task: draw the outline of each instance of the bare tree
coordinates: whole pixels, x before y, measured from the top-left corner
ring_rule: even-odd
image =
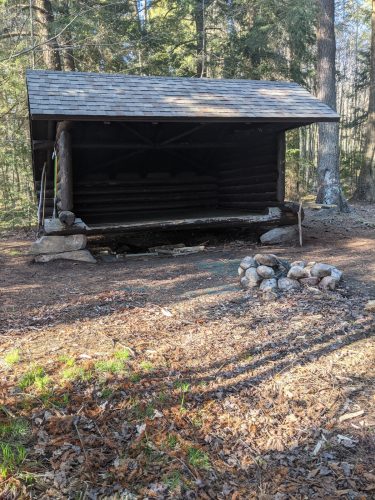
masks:
[[[318,0],[319,14],[317,33],[317,81],[318,97],[333,109],[336,110],[336,92],[335,69],[336,46],[334,22],[335,13],[334,0]],[[319,129],[318,169],[317,170],[318,184],[317,203],[332,204],[336,204],[341,211],[348,211],[349,208],[341,190],[339,168],[339,127],[338,123],[320,123]]]
[[[368,118],[366,127],[364,159],[359,175],[357,189],[353,197],[353,199],[370,202],[375,202],[375,160],[374,156],[375,150],[375,0],[372,0],[371,32],[370,72],[370,88],[368,108]]]

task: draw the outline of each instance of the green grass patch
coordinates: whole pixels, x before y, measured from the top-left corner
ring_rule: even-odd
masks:
[[[53,390],[46,390],[39,395],[40,400],[41,400],[46,408],[56,407],[59,408],[64,408],[68,405],[69,401],[69,394],[65,393],[60,395],[55,393]]]
[[[136,383],[140,381],[141,379],[141,375],[138,373],[132,373],[131,375],[130,373],[129,379],[132,383]]]
[[[73,357],[63,354],[65,355],[60,355],[58,358],[58,359],[62,364],[63,362],[66,367],[71,367],[75,366],[75,360]]]
[[[198,469],[210,469],[210,463],[208,454],[203,451],[199,449],[194,447],[190,447],[188,450],[188,461],[190,465]]]
[[[36,366],[31,368],[23,374],[19,380],[18,384],[20,389],[24,390],[34,385],[35,384],[39,388],[43,388],[48,384],[49,378],[45,375],[44,368]]]
[[[21,418],[17,418],[8,422],[0,422],[0,440],[21,440],[28,436],[30,429],[29,425],[27,421]]]
[[[115,352],[114,355],[114,357],[118,360],[125,361],[129,359],[131,353],[130,353],[129,349],[126,348]]]
[[[0,478],[5,479],[17,470],[26,458],[27,454],[25,447],[19,444],[13,445],[4,442],[0,442]]]
[[[4,361],[8,367],[11,367],[16,364],[20,362],[20,353],[18,349],[16,349],[9,351],[4,357]]]
[[[166,441],[167,447],[172,450],[174,450],[176,447],[178,443],[178,437],[174,434],[168,434]]]
[[[68,381],[76,381],[74,380],[86,381],[90,380],[92,377],[92,373],[84,368],[79,366],[71,366],[73,367],[68,367],[63,370],[62,372],[62,376],[63,380]]]
[[[118,373],[122,371],[123,371],[124,367],[123,361],[119,360],[100,360],[102,361],[97,361],[95,364],[95,370],[99,372],[100,373]]]
[[[148,372],[154,370],[154,367],[152,363],[148,361],[144,361],[140,363],[140,368],[144,371]]]
[[[176,470],[169,474],[164,477],[163,480],[164,484],[170,488],[172,490],[174,490],[178,488],[182,485],[182,476],[180,472]]]
[[[100,393],[100,397],[106,399],[112,395],[114,391],[109,388],[103,388]]]

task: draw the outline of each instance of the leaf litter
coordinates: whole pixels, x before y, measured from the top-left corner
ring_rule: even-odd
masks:
[[[16,457],[0,479],[0,491],[4,498],[167,498],[272,499],[329,498],[368,499],[375,495],[375,384],[374,315],[363,309],[370,295],[355,280],[337,292],[313,293],[309,289],[285,294],[275,302],[230,287],[223,294],[220,287],[234,283],[233,262],[248,253],[245,241],[207,249],[206,254],[162,260],[155,265],[147,259],[141,262],[106,264],[93,268],[68,264],[39,268],[28,266],[26,258],[11,257],[7,285],[0,290],[5,300],[1,313],[3,339],[0,348],[0,441],[9,445],[0,454],[11,452]],[[319,256],[328,249],[308,245],[304,252]],[[209,279],[210,290],[217,286],[221,293],[189,293],[205,290]],[[349,249],[337,250],[339,258],[350,257]],[[369,237],[362,227],[354,238]],[[46,280],[56,283],[54,290],[46,288]],[[332,239],[337,221],[324,222],[332,225]],[[319,226],[319,220],[306,221]]]

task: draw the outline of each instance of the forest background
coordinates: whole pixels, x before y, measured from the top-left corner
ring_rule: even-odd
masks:
[[[45,68],[69,71],[120,72],[126,74],[224,78],[276,79],[296,81],[315,94],[317,89],[317,2],[308,0],[75,0],[0,0],[0,229],[35,224],[36,206],[31,169],[27,102],[24,73],[27,68]],[[371,24],[371,0],[335,0],[337,110],[341,116],[339,141],[341,182],[346,197],[350,199],[356,191],[360,169],[364,161],[370,80]],[[287,148],[287,199],[297,200],[317,192],[318,125],[312,125],[288,133]]]

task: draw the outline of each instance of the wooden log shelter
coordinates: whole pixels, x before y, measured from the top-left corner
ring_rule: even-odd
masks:
[[[27,76],[34,181],[42,212],[41,224],[47,234],[68,234],[74,232],[100,233],[159,228],[180,228],[210,226],[246,226],[260,222],[281,223],[296,223],[295,209],[285,201],[285,131],[320,121],[338,121],[340,116],[297,84],[290,82],[131,76],[125,75],[29,70]]]

